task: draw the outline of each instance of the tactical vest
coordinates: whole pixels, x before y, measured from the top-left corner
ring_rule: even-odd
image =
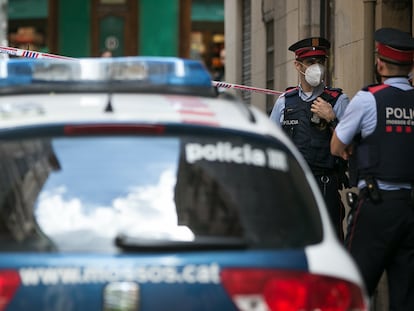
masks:
[[[355,185],[358,179],[363,179],[367,177],[373,177],[381,180],[393,182],[414,182],[414,89],[406,91],[384,84],[370,86],[362,90],[371,92],[375,96],[377,111],[377,125],[373,133],[366,137],[355,141],[354,153],[350,162],[351,183]]]
[[[311,108],[312,102],[303,101],[300,97],[298,88],[288,90],[285,94],[285,103],[284,116],[282,126],[284,130],[292,140],[302,154],[314,173],[318,175],[318,170],[322,173],[333,169],[338,159],[332,156],[330,150],[330,142],[332,134],[332,130],[325,120],[321,119],[321,123],[317,124],[311,122],[312,115]],[[333,107],[342,93],[342,89],[325,88],[324,92],[319,96],[330,103]]]

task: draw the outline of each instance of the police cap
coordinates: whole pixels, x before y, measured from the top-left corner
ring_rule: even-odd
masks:
[[[381,28],[376,31],[374,35],[378,57],[384,61],[399,65],[409,65],[413,63],[414,49],[414,40],[411,35],[407,32],[392,28]]]
[[[330,43],[327,39],[320,37],[312,37],[303,39],[293,44],[288,48],[295,53],[296,59],[300,59],[318,57],[326,57],[328,51],[330,47]]]

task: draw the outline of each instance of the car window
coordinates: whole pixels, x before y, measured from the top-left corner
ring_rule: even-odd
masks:
[[[114,242],[120,235],[154,241],[195,241],[199,238],[240,238],[251,248],[298,247],[321,241],[321,225],[317,205],[299,164],[285,147],[273,139],[259,139],[253,136],[187,135],[153,136],[123,135],[101,135],[72,137],[58,136],[54,137],[4,141],[1,145],[1,166],[4,173],[1,199],[2,213],[9,211],[8,222],[2,224],[3,235],[10,234],[15,241],[26,241],[35,232],[46,240],[55,250],[64,251],[95,250],[112,251],[116,250]],[[14,217],[16,222],[9,222]]]

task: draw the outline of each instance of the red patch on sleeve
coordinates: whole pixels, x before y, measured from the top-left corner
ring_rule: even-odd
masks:
[[[390,86],[386,84],[381,84],[379,85],[368,87],[368,91],[372,93],[373,94],[379,91],[388,87]]]

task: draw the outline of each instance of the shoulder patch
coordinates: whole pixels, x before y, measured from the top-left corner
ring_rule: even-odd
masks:
[[[368,91],[372,93],[373,94],[379,91],[388,87],[390,86],[386,84],[376,84],[378,85],[373,85],[366,87],[366,91]]]
[[[342,89],[340,88],[325,88],[323,92],[328,94],[334,98],[335,98],[339,97],[342,93]]]
[[[382,84],[376,83],[373,84],[370,84],[363,87],[361,90],[366,91],[368,91],[368,88],[378,86]]]
[[[298,89],[299,91],[298,87],[288,87],[285,92],[284,95],[286,97],[294,96],[294,95],[298,94]]]

